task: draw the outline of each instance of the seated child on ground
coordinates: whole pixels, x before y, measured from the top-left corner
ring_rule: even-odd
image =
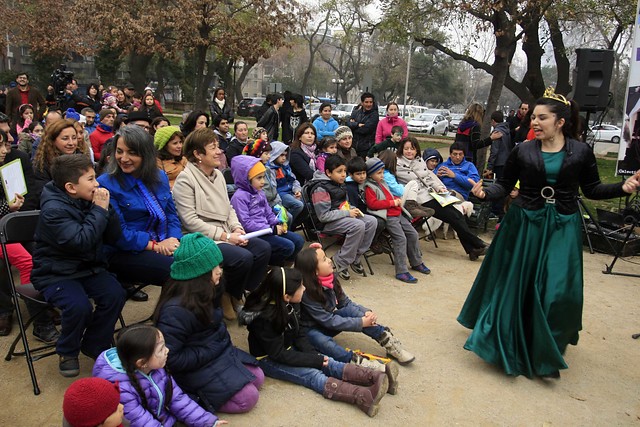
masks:
[[[235,210],[239,220],[246,232],[253,232],[269,228],[273,230],[273,234],[257,237],[268,242],[272,249],[269,265],[283,266],[286,262],[292,264],[297,254],[302,248],[304,244],[303,237],[287,229],[287,224],[280,222],[269,205],[266,196],[262,190],[265,184],[265,167],[259,159],[249,156],[237,156],[232,159],[231,169],[237,189],[231,199],[231,203]]]
[[[41,212],[35,237],[36,245],[33,258],[35,267],[32,272],[32,283],[43,295],[47,301],[61,310],[61,333],[56,346],[56,351],[59,356],[59,371],[65,378],[79,375],[79,351],[94,359],[104,350],[110,347],[115,325],[126,299],[126,291],[111,273],[107,271],[106,257],[103,252],[103,242],[112,243],[119,238],[121,230],[118,218],[109,205],[109,191],[98,186],[92,164],[88,156],[80,154],[58,156],[52,164],[53,180],[45,185],[41,198]]]
[[[100,354],[93,368],[93,376],[105,379],[112,382],[118,382],[120,393],[120,401],[124,407],[124,415],[132,427],[153,427],[172,426],[178,421],[192,427],[209,427],[227,423],[201,407],[182,390],[168,372],[164,369],[169,351],[165,344],[163,334],[153,326],[142,324],[127,327],[119,333],[115,348],[111,348]]]
[[[163,288],[153,316],[157,328],[162,332],[169,350],[167,365],[179,386],[192,396],[198,396],[200,405],[212,412],[241,413],[250,411],[258,402],[260,388],[264,381],[264,376],[253,357],[233,345],[224,321],[221,306],[222,286],[219,285],[222,272],[223,255],[215,242],[199,232],[182,236],[180,247],[175,251],[171,271],[171,278]]]
[[[325,232],[336,233],[345,235],[343,243],[339,250],[333,257],[334,266],[339,276],[345,280],[351,279],[348,269],[349,265],[355,273],[364,276],[365,270],[361,263],[361,257],[370,247],[374,237],[377,224],[376,219],[370,215],[364,214],[361,210],[350,205],[344,183],[346,179],[346,161],[338,155],[332,155],[326,161],[324,174],[317,170],[310,187],[311,199],[315,213]]]
[[[259,365],[267,376],[292,382],[306,387],[329,399],[354,404],[371,417],[375,416],[379,408],[379,402],[387,391],[395,393],[397,386],[397,370],[387,369],[383,372],[356,365],[339,362],[329,357],[318,353],[310,343],[300,325],[299,312],[299,305],[305,290],[300,271],[277,267],[269,271],[266,278],[258,288],[248,296],[246,303],[239,316],[240,321],[247,326],[249,333],[248,337],[250,353],[258,359]]]
[[[430,271],[424,264],[419,246],[419,236],[409,220],[403,215],[402,200],[391,194],[384,179],[384,164],[378,158],[367,159],[367,181],[365,185],[365,196],[369,213],[384,220],[386,224],[386,228],[392,239],[396,274],[398,280],[409,283],[416,283],[417,279],[409,273],[406,262],[408,256],[412,270],[429,275]]]
[[[377,315],[373,311],[350,300],[343,290],[339,281],[333,274],[330,260],[321,248],[315,247],[310,247],[303,250],[297,258],[295,268],[301,273],[306,290],[302,299],[302,325],[307,328],[307,336],[312,345],[320,352],[344,363],[364,364],[352,351],[348,351],[334,341],[333,337],[344,331],[361,332],[375,340],[385,349],[388,355],[404,365],[411,363],[416,358],[412,354],[405,350],[387,327],[377,323]],[[376,367],[378,362],[369,362],[367,366]]]

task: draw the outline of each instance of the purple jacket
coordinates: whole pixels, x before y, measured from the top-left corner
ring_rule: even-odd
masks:
[[[115,348],[112,348],[103,352],[97,359],[93,368],[93,376],[102,378],[112,382],[118,381],[120,390],[120,401],[124,407],[124,416],[130,423],[131,427],[171,427],[179,420],[188,426],[197,427],[210,427],[215,425],[218,418],[201,407],[186,394],[180,388],[173,380],[173,395],[170,405],[170,413],[164,406],[164,393],[166,382],[169,377],[164,369],[153,370],[148,376],[136,370],[136,376],[145,395],[149,410],[145,409],[139,396],[124,369]],[[154,418],[150,410],[155,412],[157,418]]]
[[[240,155],[242,156],[235,156],[232,160],[231,169],[235,184],[237,188],[231,199],[231,203],[236,212],[238,218],[246,232],[251,232],[273,227],[279,223],[269,204],[263,191],[259,191],[252,187],[248,178],[248,172],[260,160],[252,156]]]

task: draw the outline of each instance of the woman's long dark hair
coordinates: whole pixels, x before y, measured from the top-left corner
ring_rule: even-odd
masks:
[[[296,130],[295,135],[295,136],[291,145],[291,148],[300,148],[302,144],[300,140],[301,137],[308,128],[310,128],[313,130],[316,140],[315,142],[317,143],[317,132],[314,126],[310,122],[307,122],[300,124]]]
[[[295,269],[299,271],[302,276],[302,281],[306,288],[305,293],[310,296],[312,300],[319,302],[325,306],[326,302],[322,287],[318,279],[317,272],[318,263],[317,254],[317,248],[304,248],[297,256],[295,262]],[[334,275],[334,290],[336,297],[340,298],[344,293],[340,283],[336,275]]]
[[[244,311],[249,312],[265,312],[267,317],[272,323],[275,330],[279,332],[284,332],[288,323],[289,309],[289,304],[284,301],[284,294],[293,296],[302,284],[303,282],[301,273],[294,269],[279,267],[275,267],[268,272],[264,281],[248,296],[244,307]]]
[[[182,126],[182,131],[185,137],[195,130],[195,126],[198,118],[201,116],[206,116],[206,127],[209,127],[210,121],[208,114],[201,110],[197,110],[191,112],[187,117],[184,122]]]
[[[378,158],[384,165],[386,170],[388,170],[391,174],[395,176],[397,171],[397,153],[390,150],[384,150],[378,153]],[[402,142],[399,147],[403,147],[404,145]]]
[[[122,138],[127,147],[141,157],[142,161],[137,173],[137,178],[141,180],[149,189],[155,188],[160,182],[160,172],[157,167],[156,156],[157,158],[157,152],[150,134],[138,126],[125,126],[120,128],[114,137],[114,155],[111,156],[108,167],[109,174],[113,176],[122,184],[124,181],[124,174],[121,169],[116,160],[117,142]]]
[[[101,103],[101,96],[100,92],[99,85],[95,83],[91,83],[87,88],[87,97],[94,101]],[[90,90],[92,87],[96,89],[96,95],[92,97],[90,94]]]
[[[163,306],[170,300],[174,298],[179,298],[181,306],[193,313],[202,324],[207,325],[212,322],[212,314],[215,306],[214,303],[216,296],[215,286],[212,280],[212,273],[209,271],[198,277],[188,280],[179,280],[169,279],[162,288],[160,296],[153,314],[153,321],[157,324]]]
[[[567,104],[561,101],[552,98],[542,97],[536,101],[535,106],[543,105],[548,107],[550,111],[556,115],[558,120],[560,119],[564,119],[565,123],[562,128],[562,131],[565,137],[573,139],[580,140],[581,126],[579,115],[579,107],[577,103],[572,100]]]
[[[156,343],[159,334],[159,330],[153,326],[140,324],[128,327],[120,331],[117,338],[116,347],[119,358],[132,385],[140,397],[143,408],[150,413],[155,419],[160,421],[156,415],[156,411],[149,408],[147,398],[135,373],[138,369],[136,364],[139,359],[147,361],[152,357],[155,351]],[[167,379],[165,384],[163,406],[168,412],[171,412],[171,403],[173,392],[173,380],[169,373],[165,368]]]

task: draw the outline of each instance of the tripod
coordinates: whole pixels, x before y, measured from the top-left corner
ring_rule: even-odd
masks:
[[[583,229],[585,233],[590,250],[591,255],[595,253],[585,218],[585,212],[591,221],[595,225],[597,232],[608,244],[613,254],[617,252],[607,237],[606,237],[602,228],[598,221],[594,220],[593,216],[587,207],[584,203],[581,196],[577,197],[581,221],[582,221]]]
[[[621,255],[625,245],[629,240],[634,230],[640,223],[640,213],[636,211],[640,206],[640,201],[638,193],[636,193],[632,200],[627,200],[627,206],[624,211],[625,217],[625,226],[628,226],[627,232],[622,243],[617,250],[614,250],[614,257],[610,265],[606,265],[606,269],[602,272],[605,274],[619,275],[629,277],[640,277],[640,274],[625,273],[613,272],[613,268],[618,259]]]

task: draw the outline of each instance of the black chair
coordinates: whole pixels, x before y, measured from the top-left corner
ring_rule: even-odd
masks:
[[[12,299],[16,312],[19,329],[19,333],[10,347],[4,360],[10,361],[13,356],[26,356],[28,366],[33,386],[34,394],[39,396],[40,390],[38,385],[33,362],[42,358],[56,354],[55,350],[51,351],[55,344],[46,345],[30,349],[26,331],[35,319],[53,306],[47,303],[39,292],[30,284],[22,284],[17,287],[13,278],[7,255],[7,244],[16,243],[22,244],[34,241],[34,235],[39,216],[39,211],[11,212],[0,219],[0,243],[4,256],[4,265],[9,278]],[[32,301],[42,308],[25,322],[19,304],[19,299]],[[24,348],[24,352],[16,352],[15,348],[21,339]]]
[[[313,187],[310,183],[306,183],[302,188],[302,197],[305,209],[308,215],[308,228],[304,234],[311,237],[312,241],[314,235],[316,239],[325,251],[336,244],[341,244],[344,240],[344,235],[339,233],[335,233],[323,231],[324,224],[319,220],[315,212],[311,199],[311,191]],[[367,251],[363,256],[371,275],[375,275],[369,261],[369,257],[377,255],[370,251]],[[363,277],[367,277],[366,270]],[[393,259],[391,254],[390,256],[393,265]]]
[[[470,228],[481,229],[486,232],[488,228],[489,217],[491,213],[493,202],[479,199],[472,194],[470,194],[468,200],[473,203],[473,213],[465,219]],[[483,189],[494,183],[494,179],[483,179]]]

